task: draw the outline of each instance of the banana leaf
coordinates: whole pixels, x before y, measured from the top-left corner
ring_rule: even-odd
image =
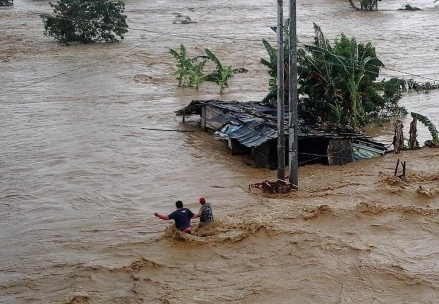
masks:
[[[437,145],[439,144],[439,135],[437,130],[435,126],[426,116],[419,114],[420,113],[411,112],[411,116],[414,118],[416,117],[417,119],[427,127],[432,137],[434,144]]]

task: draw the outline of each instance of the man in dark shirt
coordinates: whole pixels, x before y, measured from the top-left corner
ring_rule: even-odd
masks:
[[[181,201],[176,201],[176,206],[177,210],[168,215],[160,214],[156,212],[153,214],[157,217],[163,220],[174,220],[175,223],[175,227],[180,231],[185,232],[190,234],[191,232],[191,219],[195,216],[193,212],[187,208],[183,208],[183,202]]]

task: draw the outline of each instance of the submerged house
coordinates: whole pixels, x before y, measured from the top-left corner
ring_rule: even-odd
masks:
[[[200,117],[199,124],[205,130],[214,134],[215,138],[223,140],[228,146],[233,154],[249,154],[252,161],[252,165],[256,167],[268,167],[272,169],[277,168],[277,108],[257,102],[228,102],[217,100],[193,100],[188,106],[175,112],[177,116],[182,116],[184,121],[189,117],[195,115]],[[299,112],[298,123],[298,159],[299,165],[314,164],[342,165],[360,159],[382,156],[387,150],[385,146],[372,140],[363,134],[334,126],[320,125],[310,116]],[[288,147],[288,117],[287,112],[284,121],[286,141],[285,146]]]

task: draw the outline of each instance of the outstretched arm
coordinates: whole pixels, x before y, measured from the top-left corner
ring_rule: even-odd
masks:
[[[193,219],[194,219],[201,216],[202,212],[202,208],[200,208],[198,213],[194,214],[192,218]]]
[[[154,216],[155,216],[163,220],[169,220],[169,217],[166,215],[157,213],[156,211],[154,214]]]

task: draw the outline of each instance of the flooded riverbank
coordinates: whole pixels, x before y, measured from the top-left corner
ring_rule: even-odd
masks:
[[[300,169],[298,193],[282,198],[266,197],[248,191],[248,184],[275,178],[275,172],[247,167],[238,156],[233,156],[206,132],[161,132],[142,128],[187,129],[173,113],[194,99],[259,100],[266,94],[268,83],[267,72],[258,60],[267,57],[261,38],[276,41],[270,27],[276,24],[276,2],[243,0],[235,1],[128,1],[126,7],[130,32],[120,44],[62,47],[43,35],[44,29],[39,14],[51,11],[47,1],[15,1],[13,7],[0,8],[0,61],[1,65],[0,112],[0,140],[2,144],[0,160],[0,243],[0,303],[202,303],[217,302],[264,303],[268,301],[312,303],[349,303],[354,301],[368,303],[410,302],[433,303],[437,284],[432,274],[438,270],[435,255],[437,232],[437,150],[425,149],[339,167],[307,166]],[[299,43],[305,43],[314,37],[312,22],[318,23],[329,40],[343,32],[361,42],[371,41],[385,66],[384,77],[404,75],[418,80],[439,79],[439,64],[436,39],[438,10],[433,1],[419,0],[413,2],[421,11],[411,12],[397,11],[402,4],[396,1],[380,2],[380,12],[353,12],[347,3],[334,0],[297,2]],[[224,96],[218,96],[218,87],[206,84],[199,91],[178,88],[173,72],[175,64],[168,51],[184,44],[190,53],[201,53],[208,47],[227,64],[247,68],[249,73],[235,76]],[[155,211],[166,213],[173,210],[175,200],[182,199],[189,208],[197,210],[199,196],[204,196],[212,203],[218,223],[216,234],[207,239],[179,240],[167,231],[168,224],[153,217]],[[438,125],[437,91],[426,94],[411,93],[400,100],[408,109],[426,115]],[[391,178],[398,157],[408,162],[408,180],[403,182]],[[176,12],[188,15],[196,22],[187,25],[173,24]],[[418,125],[420,143],[429,138],[428,130]],[[390,129],[376,135],[386,142],[392,135]],[[433,195],[417,194],[420,186]]]

